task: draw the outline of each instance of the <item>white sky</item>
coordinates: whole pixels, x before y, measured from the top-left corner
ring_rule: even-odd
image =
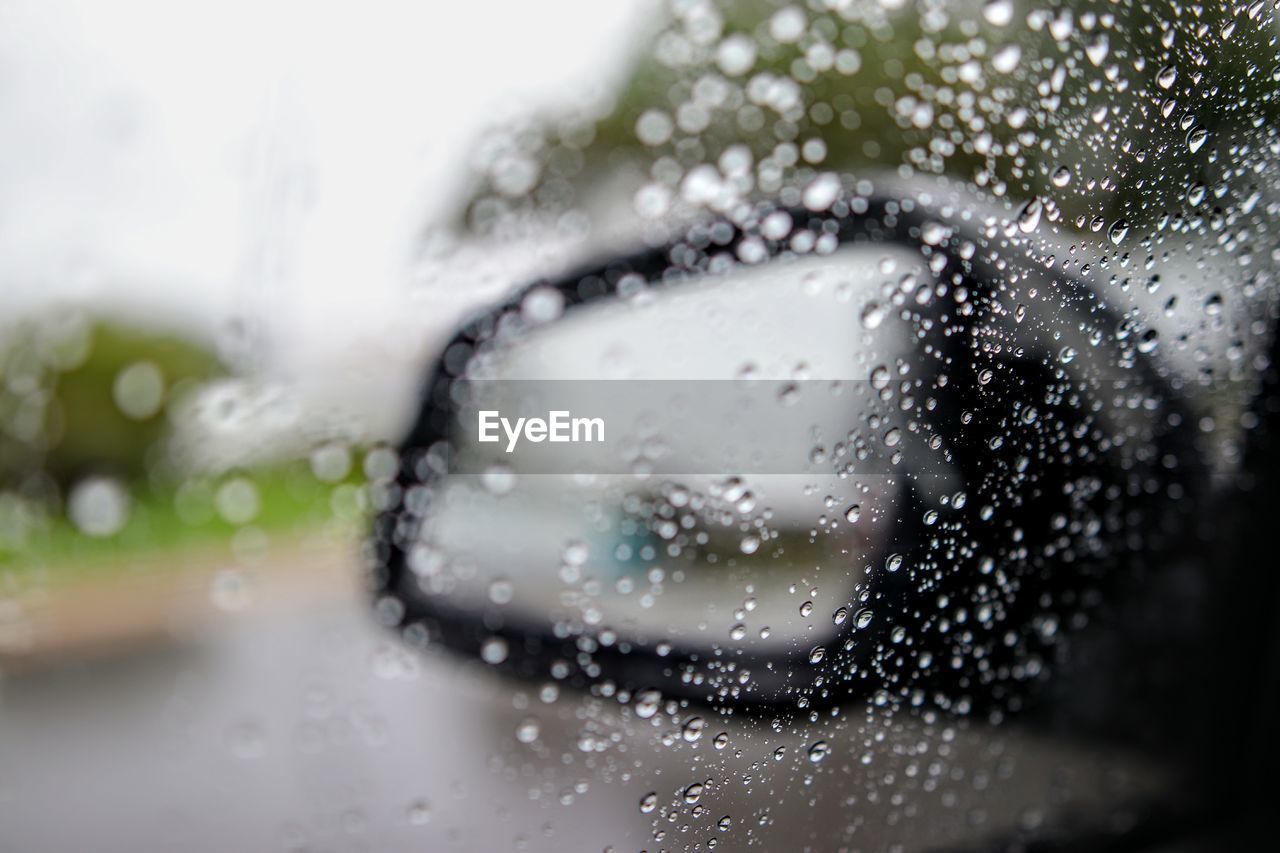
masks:
[[[87,302],[213,331],[236,311],[267,318],[278,347],[324,360],[404,310],[410,250],[423,225],[457,199],[461,165],[479,127],[496,115],[568,98],[620,70],[628,33],[647,0],[567,0],[329,4],[292,0],[226,0],[197,4],[158,0],[0,0],[0,314],[9,315],[54,301]]]

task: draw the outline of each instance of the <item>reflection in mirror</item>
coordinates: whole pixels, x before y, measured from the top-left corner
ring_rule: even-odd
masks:
[[[905,297],[917,311],[941,287],[916,251],[880,245],[844,248],[833,254],[738,268],[667,289],[636,282],[625,297],[585,306],[504,341],[471,364],[471,391],[454,412],[453,458],[406,562],[424,590],[467,608],[496,610],[505,620],[568,638],[587,630],[601,638],[662,649],[672,646],[705,653],[717,648],[770,657],[801,651],[815,656],[837,634],[866,627],[872,616],[860,603],[869,569],[897,566],[893,543],[907,490],[899,466],[917,437],[907,426],[902,398],[882,393],[891,383],[906,396],[928,393],[936,371],[913,343],[912,326],[893,314]],[[557,412],[602,421],[603,441],[572,440],[571,421],[560,444],[512,429],[518,418]],[[959,487],[934,453],[934,468],[912,478],[941,495]],[[527,300],[555,301],[556,293],[534,291]]]

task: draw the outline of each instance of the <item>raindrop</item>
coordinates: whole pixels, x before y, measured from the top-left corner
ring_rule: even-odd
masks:
[[[639,808],[641,813],[646,814],[652,813],[656,809],[658,800],[656,792],[651,792],[644,795],[639,802]]]
[[[814,646],[809,653],[809,662],[812,664],[820,663],[825,657],[825,649],[821,646]]]
[[[876,390],[882,390],[888,386],[891,378],[888,368],[882,364],[872,369],[870,376],[870,380],[872,387]]]
[[[1208,131],[1205,127],[1196,125],[1187,134],[1186,141],[1189,151],[1193,154],[1199,151],[1204,144],[1208,137]]]
[[[661,693],[654,689],[647,689],[637,692],[635,699],[635,712],[637,717],[641,719],[650,719],[657,713],[661,700]]]
[[[834,624],[838,626],[843,624],[846,621],[848,614],[847,608],[841,607],[834,612],[832,618]]]
[[[891,573],[899,571],[903,564],[903,555],[895,553],[886,558],[885,565],[886,570]]]
[[[692,717],[684,725],[682,729],[682,736],[685,741],[691,743],[695,742],[701,738],[705,725],[705,720],[701,717]]]
[[[1065,166],[1060,166],[1052,173],[1051,180],[1054,186],[1061,188],[1066,186],[1070,183],[1072,176],[1071,170]]]
[[[159,411],[164,399],[164,380],[161,371],[154,363],[147,361],[139,361],[125,368],[116,377],[112,388],[113,398],[120,411],[132,420],[143,420],[151,417]]]
[[[755,42],[748,36],[741,34],[737,34],[725,38],[720,44],[716,53],[716,61],[722,71],[728,76],[738,76],[744,74],[751,69],[756,60],[757,50]]]
[[[823,173],[817,177],[805,188],[802,198],[805,207],[810,210],[816,212],[824,211],[830,208],[837,198],[841,188],[839,178],[831,173]]]
[[[68,515],[73,524],[85,535],[97,537],[111,536],[119,532],[128,520],[129,510],[129,494],[117,480],[105,477],[91,477],[80,481],[71,491],[68,501]]]
[[[488,596],[490,601],[495,604],[501,605],[509,603],[512,599],[513,595],[513,586],[510,581],[503,579],[496,579],[490,583],[488,590]]]
[[[931,221],[926,223],[921,230],[921,239],[926,245],[935,246],[939,245],[946,240],[950,233],[949,227],[941,223]]]
[[[486,468],[481,476],[481,483],[485,490],[494,495],[501,495],[509,493],[515,486],[516,476],[508,466],[500,464],[495,464]]]
[[[1006,26],[1012,21],[1014,14],[1014,0],[989,0],[982,7],[982,15],[990,24],[1000,27]]]
[[[868,608],[863,608],[856,613],[854,621],[855,627],[859,629],[864,629],[870,625],[874,617],[874,612]]]
[[[1120,219],[1113,223],[1108,232],[1108,236],[1111,242],[1115,245],[1119,245],[1128,233],[1129,227],[1128,221],[1124,219]]]
[[[704,784],[696,782],[689,785],[683,792],[683,797],[686,804],[692,805],[698,802],[704,790]]]
[[[870,302],[864,308],[861,315],[861,321],[864,327],[869,330],[873,330],[879,327],[887,316],[887,309],[879,303],[875,302]]]
[[[1017,67],[1021,58],[1021,49],[1018,45],[1010,43],[998,49],[991,57],[991,62],[993,69],[1000,73],[1007,74],[1013,72]]]
[[[527,744],[533,743],[538,739],[540,732],[540,722],[535,718],[531,717],[527,717],[518,724],[515,734],[516,738],[520,743]]]
[[[1177,76],[1177,70],[1175,66],[1169,65],[1161,69],[1156,78],[1157,84],[1162,88],[1167,90],[1173,86]]]
[[[642,143],[648,146],[660,146],[670,139],[674,129],[674,125],[671,118],[665,113],[654,109],[648,109],[638,118],[635,129],[637,136]]]
[[[1072,14],[1069,10],[1063,9],[1049,22],[1048,28],[1051,35],[1057,42],[1062,42],[1071,36],[1074,31],[1074,22]]]
[[[800,605],[799,612],[801,616],[806,618],[811,615],[813,608],[813,601],[806,601]]]
[[[1032,198],[1021,210],[1017,218],[1017,226],[1022,233],[1028,234],[1035,230],[1040,221],[1043,209],[1042,202],[1037,198]]]
[[[238,525],[247,524],[257,516],[261,508],[261,502],[257,488],[252,481],[242,477],[236,477],[221,485],[215,494],[214,505],[219,515],[230,524]]]
[[[1100,66],[1107,56],[1109,51],[1109,40],[1106,34],[1101,34],[1085,46],[1086,55],[1094,66]]]
[[[564,564],[572,566],[581,566],[585,564],[589,556],[589,548],[585,542],[578,540],[571,540],[565,544],[562,553],[562,559]]]
[[[484,641],[481,648],[481,657],[487,663],[494,665],[503,663],[507,658],[509,650],[507,642],[499,637],[491,637]]]
[[[858,522],[861,516],[860,506],[856,504],[850,506],[845,513],[846,520],[850,523],[854,523]]]
[[[769,34],[780,43],[793,43],[799,40],[804,33],[807,22],[803,10],[795,6],[787,6],[774,14],[769,22]]]
[[[542,286],[533,289],[523,299],[521,305],[521,314],[530,325],[536,325],[546,323],[556,319],[563,313],[565,300],[564,295],[554,288]]]
[[[826,757],[829,752],[829,747],[826,741],[820,740],[812,744],[808,751],[808,758],[810,762],[816,764],[822,761]]]

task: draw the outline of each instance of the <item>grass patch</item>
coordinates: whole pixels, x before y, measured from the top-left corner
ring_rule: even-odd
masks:
[[[157,558],[226,546],[250,527],[268,535],[317,529],[328,523],[345,523],[354,527],[364,516],[362,486],[354,475],[334,483],[318,481],[304,461],[279,466],[190,479],[180,483],[136,486],[129,490],[130,503],[127,519],[118,531],[106,537],[85,534],[63,515],[28,516],[21,526],[9,523],[9,536],[0,538],[0,579],[26,586],[33,582],[61,582],[133,570],[143,563],[157,562]]]

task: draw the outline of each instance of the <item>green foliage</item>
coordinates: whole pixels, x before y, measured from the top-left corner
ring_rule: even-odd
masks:
[[[771,197],[820,170],[864,177],[908,167],[917,174],[944,174],[1017,200],[1049,196],[1064,220],[1083,230],[1096,217],[1148,224],[1181,207],[1189,186],[1218,183],[1257,128],[1280,120],[1274,34],[1231,3],[1203,6],[1097,0],[1039,6],[1019,2],[1012,23],[1001,28],[984,21],[978,3],[935,8],[920,4],[889,12],[857,3],[849,16],[816,3],[806,4],[806,34],[791,44],[770,37],[769,18],[792,0],[719,2],[718,37],[702,38],[699,25],[673,15],[641,51],[607,111],[593,118],[548,119],[516,133],[520,146],[541,140],[541,183],[525,198],[508,198],[490,183],[482,183],[467,209],[469,223],[482,228],[505,211],[554,209],[579,203],[620,172],[675,188],[686,169],[716,162],[730,146],[745,146],[760,165],[750,196]],[[705,126],[654,146],[640,143],[636,121],[650,109],[676,120],[682,106],[707,111]],[[749,72],[728,74],[717,65],[717,46],[730,37],[747,38],[757,51]],[[798,105],[781,109],[753,101],[751,86],[771,86],[770,79],[797,87]],[[1005,46],[1017,46],[1016,71],[994,69],[993,55]],[[1192,128],[1204,128],[1210,142],[1192,151],[1186,141]],[[1065,167],[1073,174],[1069,186],[1053,185],[1051,175]],[[806,163],[804,143],[816,143],[821,156]],[[1155,82],[1165,68],[1176,72],[1169,86]],[[832,62],[842,50],[857,62]],[[1050,21],[1068,21],[1067,35]],[[717,87],[729,95],[707,98]]]
[[[167,406],[196,385],[224,372],[214,355],[198,344],[179,336],[102,320],[88,321],[67,317],[37,319],[14,325],[0,339],[0,473],[0,486],[14,487],[34,475],[43,474],[63,488],[86,474],[105,473],[131,481],[142,481],[162,467],[158,452],[170,429]],[[141,377],[141,403],[122,377],[132,367]],[[131,396],[136,401],[131,411],[126,411]]]

